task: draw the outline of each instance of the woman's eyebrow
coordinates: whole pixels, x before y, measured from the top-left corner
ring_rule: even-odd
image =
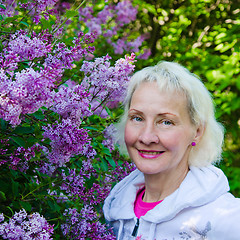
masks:
[[[135,109],[129,109],[129,112],[133,112],[144,113],[142,111]]]
[[[172,115],[177,117],[177,115],[173,113],[167,112],[163,113],[159,113],[158,116]]]
[[[177,117],[177,115],[173,113],[167,112],[162,112],[164,113],[159,113],[156,115],[161,116],[171,115]],[[138,113],[143,114],[143,112],[139,110],[135,109],[129,109],[130,114],[131,112],[135,112]]]

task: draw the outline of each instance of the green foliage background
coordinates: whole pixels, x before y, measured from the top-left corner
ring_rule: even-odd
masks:
[[[149,38],[144,43],[151,48],[152,54],[149,59],[136,63],[138,69],[148,65],[153,65],[162,60],[175,61],[185,66],[190,70],[201,77],[206,86],[212,94],[216,104],[216,116],[221,123],[225,126],[225,142],[224,147],[223,160],[220,166],[229,178],[231,190],[236,196],[240,196],[240,108],[240,41],[240,0],[168,0],[156,1],[152,0],[144,1],[136,0],[133,2],[139,6],[138,22],[136,27],[142,32],[148,34]]]

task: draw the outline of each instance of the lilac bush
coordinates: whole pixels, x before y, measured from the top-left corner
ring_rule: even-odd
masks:
[[[134,31],[133,24],[136,18],[137,8],[129,1],[101,1],[92,5],[91,1],[71,4],[57,0],[44,1],[40,0],[7,0],[0,2],[0,16],[1,20],[0,31],[0,152],[0,237],[6,239],[115,239],[112,232],[105,224],[101,208],[104,200],[115,183],[134,169],[134,165],[118,160],[123,158],[118,155],[112,138],[115,132],[114,123],[122,112],[116,108],[123,99],[123,94],[134,68],[135,58],[147,57],[149,50],[141,48],[145,37]]]

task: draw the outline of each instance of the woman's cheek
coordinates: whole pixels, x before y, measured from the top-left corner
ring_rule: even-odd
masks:
[[[126,124],[124,136],[125,142],[127,146],[131,145],[132,144],[136,141],[136,130],[135,132],[132,126],[129,126],[129,124]]]

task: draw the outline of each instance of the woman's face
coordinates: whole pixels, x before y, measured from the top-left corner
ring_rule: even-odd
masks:
[[[125,142],[130,156],[139,170],[146,174],[157,174],[174,172],[180,169],[188,170],[188,159],[192,141],[198,141],[200,131],[191,122],[187,107],[187,101],[185,96],[179,93],[167,93],[163,91],[160,91],[156,82],[144,82],[137,88],[133,94],[130,105],[127,122],[125,128]]]

